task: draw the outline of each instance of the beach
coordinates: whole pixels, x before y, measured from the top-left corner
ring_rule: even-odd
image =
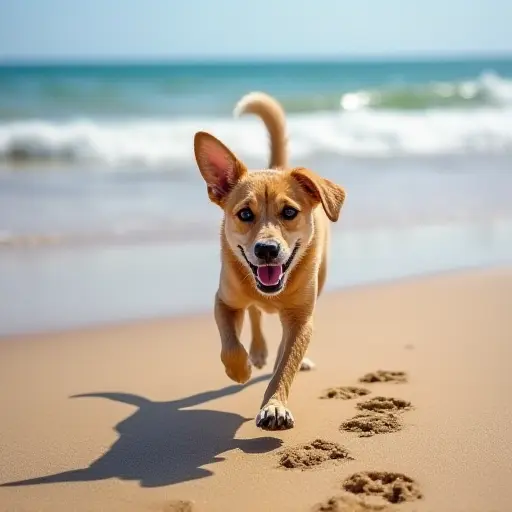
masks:
[[[307,511],[508,512],[511,508],[512,413],[509,404],[512,327],[512,59],[437,62],[93,65],[0,66],[0,444],[0,512],[128,512]],[[333,224],[327,285],[315,313],[315,333],[308,355],[318,367],[296,376],[289,403],[297,424],[290,431],[268,432],[257,429],[254,422],[274,360],[281,330],[276,317],[264,317],[264,330],[270,346],[269,364],[242,387],[229,380],[220,361],[220,343],[212,312],[220,265],[218,234],[221,210],[207,200],[206,188],[193,161],[192,141],[195,130],[211,130],[253,169],[266,166],[268,139],[261,120],[249,117],[234,120],[231,110],[242,94],[261,89],[275,95],[287,109],[291,165],[304,165],[345,187],[347,196],[339,222]],[[243,342],[250,337],[245,324]]]
[[[396,505],[399,510],[466,512],[507,511],[512,499],[510,487],[512,434],[509,427],[512,420],[507,392],[512,384],[508,364],[510,360],[512,271],[507,267],[406,280],[326,294],[319,302],[309,356],[318,364],[317,370],[296,376],[289,404],[296,418],[296,428],[282,432],[259,431],[253,422],[269,374],[257,370],[247,386],[232,385],[222,370],[216,330],[211,314],[46,334],[2,338],[0,345],[0,404],[4,412],[1,425],[0,504],[1,511],[171,511],[175,500],[193,501],[193,511],[243,510],[248,512],[276,507],[284,511],[306,511],[336,495],[343,495],[342,483],[353,474],[362,471],[399,472],[415,480],[423,498]],[[379,395],[409,401],[412,408],[400,413],[401,429],[365,437],[339,429],[341,424],[359,413],[356,405]],[[280,467],[281,451],[310,443],[318,439],[338,443],[348,451],[350,459],[326,461],[307,469]],[[349,400],[319,398],[327,388],[356,385],[370,390],[370,395]],[[407,382],[360,383],[358,378],[378,370],[406,372]],[[278,323],[271,317],[264,325],[273,354],[279,337]]]
[[[87,170],[23,169],[0,173],[0,336],[86,327],[93,325],[211,311],[212,298],[218,284],[220,261],[218,233],[222,210],[209,202],[199,173],[190,163],[182,169],[187,178],[182,181],[165,171],[97,168]],[[454,270],[491,267],[512,262],[512,217],[510,157],[506,155],[475,158],[465,155],[453,157],[359,160],[354,166],[341,158],[324,156],[311,161],[311,166],[346,187],[347,197],[339,222],[332,224],[332,261],[326,286],[330,290]]]

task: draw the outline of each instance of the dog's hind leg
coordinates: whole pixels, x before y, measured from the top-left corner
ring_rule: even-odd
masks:
[[[257,368],[261,369],[266,365],[268,354],[267,344],[262,331],[261,324],[261,319],[262,313],[256,306],[251,306],[248,308],[251,327],[251,337],[250,353],[249,353],[252,364]]]
[[[310,359],[306,357],[304,357],[301,362],[300,366],[299,371],[309,371],[313,370],[316,366],[316,364]]]
[[[318,297],[321,294],[325,284],[327,273],[327,261],[325,255],[324,255],[320,264],[319,270],[318,273]]]
[[[325,254],[324,254],[321,261],[318,273],[318,291],[317,296],[320,296],[324,286],[326,278],[327,272],[327,258]],[[314,369],[316,365],[310,358],[304,357],[301,362],[299,370],[302,371],[310,371]]]

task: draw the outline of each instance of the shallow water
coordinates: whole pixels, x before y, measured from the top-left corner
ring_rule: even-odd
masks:
[[[214,241],[150,244],[123,246],[98,246],[57,248],[19,249],[0,250],[0,335],[46,330],[55,330],[129,320],[160,317],[211,310],[218,281],[220,262],[218,244]],[[512,264],[512,220],[497,220],[468,224],[418,226],[399,229],[391,227],[359,231],[337,232],[333,238],[327,290],[444,271]]]
[[[335,224],[328,289],[445,270],[510,263],[512,207],[512,59],[439,62],[309,63],[56,66],[0,66],[0,334],[63,328],[210,309],[219,271],[218,226],[222,212],[207,200],[205,186],[193,162],[192,139],[196,130],[209,130],[230,146],[252,169],[266,166],[269,145],[262,122],[253,118],[232,119],[235,102],[250,90],[263,90],[275,95],[286,107],[289,132],[291,165],[305,165],[346,187],[347,197],[340,222]]]
[[[50,167],[46,169],[0,172],[0,246],[28,243],[35,245],[49,241],[64,243],[150,238],[176,240],[199,240],[216,237],[221,216],[220,209],[208,202],[205,186],[197,170],[190,163],[183,170],[183,178],[178,180],[174,174],[139,169],[111,172],[106,169],[58,169]],[[512,156],[489,156],[485,157],[451,156],[421,158],[351,159],[323,155],[301,161],[302,165],[309,166],[346,188],[347,196],[341,221],[332,227],[342,230],[381,226],[396,226],[453,221],[473,221],[512,216]]]
[[[87,169],[52,169],[0,173],[0,334],[67,328],[133,319],[158,317],[210,309],[219,271],[218,226],[221,215],[220,209],[208,202],[205,187],[200,177],[189,168],[183,181],[168,173],[131,169],[120,173]],[[340,222],[333,225],[333,244],[328,289],[332,289],[439,271],[512,263],[512,165],[508,156],[473,158],[465,156],[448,156],[431,158],[347,159],[325,155],[304,162],[346,187],[347,197]]]

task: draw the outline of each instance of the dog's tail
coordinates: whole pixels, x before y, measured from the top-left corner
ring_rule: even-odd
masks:
[[[247,113],[256,115],[260,117],[264,123],[268,131],[270,139],[270,154],[269,169],[283,168],[287,166],[287,145],[286,118],[284,110],[280,103],[274,97],[262,92],[251,92],[241,98],[235,107],[234,114],[237,117]]]

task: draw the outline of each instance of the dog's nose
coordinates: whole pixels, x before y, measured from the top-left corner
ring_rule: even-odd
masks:
[[[268,262],[275,259],[279,254],[280,250],[280,246],[278,242],[271,240],[263,242],[257,242],[254,248],[254,252],[257,258],[264,260]]]

